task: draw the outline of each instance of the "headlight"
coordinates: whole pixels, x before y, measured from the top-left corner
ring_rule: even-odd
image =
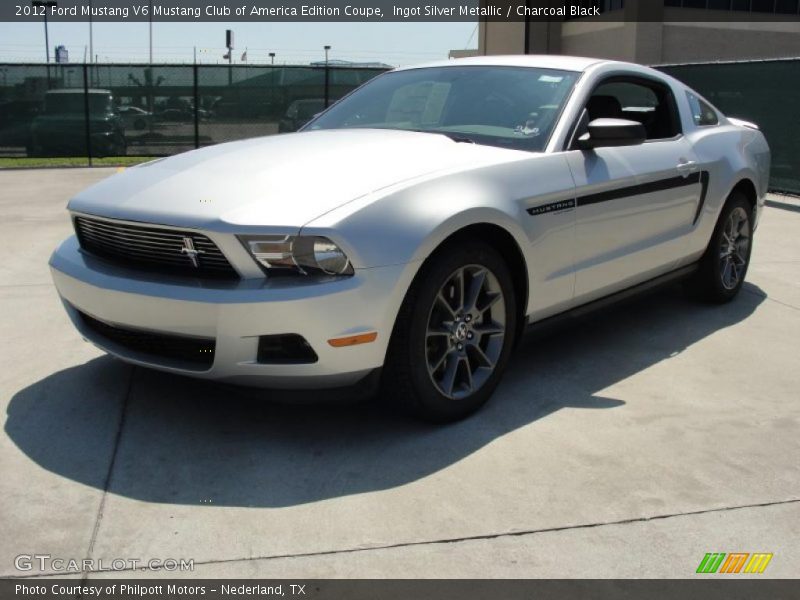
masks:
[[[257,262],[270,273],[275,274],[292,272],[306,274],[322,273],[330,275],[353,275],[353,268],[344,252],[333,242],[327,238],[316,236],[292,236],[267,235],[263,236],[239,236]]]

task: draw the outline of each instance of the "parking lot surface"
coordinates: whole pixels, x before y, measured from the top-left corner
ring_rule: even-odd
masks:
[[[757,233],[748,282],[736,302],[720,307],[691,302],[677,286],[598,315],[578,325],[526,337],[491,403],[473,418],[443,428],[405,420],[375,402],[346,406],[293,406],[270,403],[268,392],[224,387],[124,365],[81,340],[62,309],[46,266],[50,251],[72,231],[64,204],[74,192],[115,172],[111,169],[0,171],[0,286],[2,353],[0,396],[5,415],[0,448],[0,577],[38,574],[16,570],[14,557],[26,553],[78,559],[194,560],[194,572],[124,572],[125,576],[262,577],[691,577],[706,552],[771,552],[774,556],[762,577],[800,577],[800,341],[800,201],[772,196]]]

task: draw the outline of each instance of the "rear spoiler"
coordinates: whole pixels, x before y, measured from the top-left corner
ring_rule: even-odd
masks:
[[[755,130],[759,130],[759,126],[754,123],[732,117],[728,117],[728,120],[733,124],[739,126],[744,127]]]

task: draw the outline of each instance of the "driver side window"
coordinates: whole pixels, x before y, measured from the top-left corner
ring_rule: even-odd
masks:
[[[623,78],[607,80],[596,87],[586,105],[573,138],[573,142],[586,132],[588,123],[596,119],[605,118],[622,119],[639,122],[644,126],[647,141],[670,139],[680,134],[681,130],[674,97],[668,86],[644,79]]]

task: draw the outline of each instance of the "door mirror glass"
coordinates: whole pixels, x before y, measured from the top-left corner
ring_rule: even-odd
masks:
[[[628,146],[642,144],[646,138],[646,131],[643,125],[638,122],[624,119],[610,118],[598,118],[588,123],[588,131],[578,139],[578,146],[582,149],[590,149],[602,147]]]

